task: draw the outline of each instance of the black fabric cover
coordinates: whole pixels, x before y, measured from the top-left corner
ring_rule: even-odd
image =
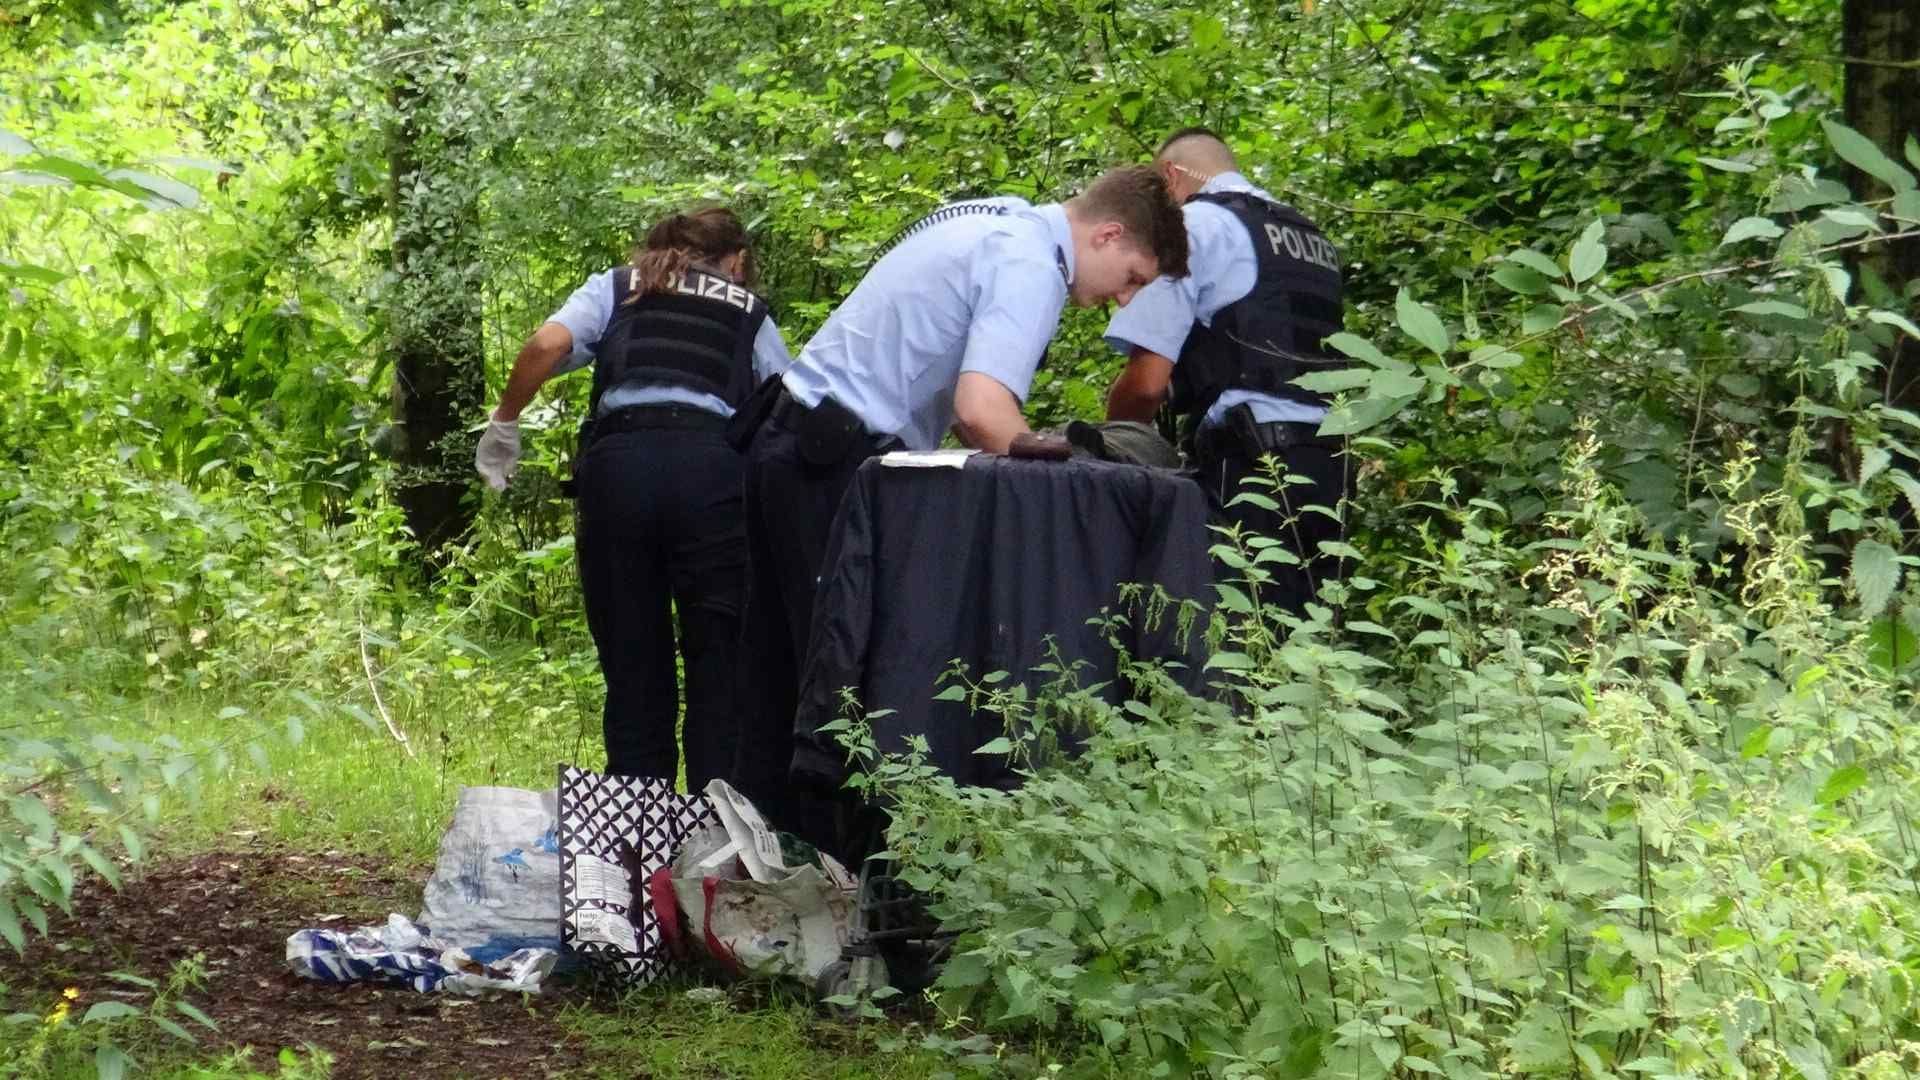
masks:
[[[976,678],[998,669],[1036,689],[1052,677],[1031,669],[1048,661],[1046,638],[1052,635],[1065,661],[1087,660],[1080,684],[1108,683],[1107,697],[1119,700],[1115,654],[1090,618],[1117,604],[1122,582],[1158,583],[1173,597],[1208,604],[1212,595],[1205,496],[1195,482],[1166,471],[1085,459],[1047,463],[976,454],[963,469],[891,467],[876,459],[861,465],[840,509],[823,568],[795,728],[794,780],[838,786],[846,779],[845,752],[821,727],[841,714],[840,689],[855,686],[866,710],[895,710],[872,721],[882,751],[903,751],[911,734],[926,736],[934,763],[963,784],[1008,787],[1018,782],[1003,757],[973,752],[1004,732],[998,716],[970,714],[964,702],[935,701],[940,675],[958,657]],[[1182,661],[1187,686],[1199,687],[1203,622],[1183,636],[1170,609],[1151,631],[1137,612],[1124,639],[1131,655]]]

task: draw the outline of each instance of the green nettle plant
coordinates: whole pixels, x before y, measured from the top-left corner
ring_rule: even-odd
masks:
[[[980,705],[1005,715],[1016,754],[1050,742],[1069,723],[1087,739],[1076,761],[1028,754],[1029,781],[1016,792],[958,788],[913,757],[877,763],[872,782],[897,805],[890,844],[907,877],[962,934],[938,984],[940,1007],[993,1033],[1066,1028],[1088,1039],[1087,1068],[1170,1075],[1309,1076],[1564,1074],[1900,1076],[1920,1063],[1915,987],[1920,906],[1910,806],[1920,791],[1913,696],[1872,654],[1865,619],[1830,609],[1790,492],[1756,492],[1752,458],[1736,458],[1717,482],[1737,544],[1716,564],[1643,544],[1644,524],[1597,472],[1598,445],[1589,435],[1568,444],[1564,494],[1539,541],[1520,542],[1493,506],[1445,505],[1452,537],[1427,536],[1411,590],[1388,601],[1389,623],[1279,617],[1259,606],[1260,546],[1240,546],[1248,578],[1211,665],[1216,693],[1196,699],[1149,665],[1125,673],[1143,692],[1119,707],[1060,689],[1034,694],[999,678],[967,686]],[[980,1063],[1018,1061],[983,1041],[934,1038]]]
[[[1913,555],[1900,553],[1902,502],[1920,510],[1909,439],[1920,418],[1887,404],[1872,382],[1891,334],[1920,335],[1890,298],[1853,302],[1841,252],[1920,227],[1913,176],[1843,127],[1827,125],[1835,152],[1894,187],[1891,203],[1864,206],[1807,167],[1772,183],[1767,210],[1726,227],[1723,247],[1766,236],[1773,253],[1723,266],[1621,272],[1629,290],[1609,283],[1604,223],[1586,229],[1562,262],[1530,248],[1497,260],[1493,280],[1531,303],[1510,340],[1471,320],[1462,334],[1403,291],[1394,321],[1428,355],[1410,363],[1352,334],[1335,340],[1357,366],[1313,381],[1346,394],[1330,421],[1376,469],[1402,461],[1398,424],[1476,392],[1491,416],[1545,400],[1527,368],[1672,350],[1705,304],[1747,336],[1787,422],[1750,436],[1699,415],[1716,437],[1642,456],[1690,498],[1652,517],[1621,454],[1622,412],[1600,403],[1551,441],[1513,447],[1491,481],[1466,490],[1450,469],[1412,475],[1403,500],[1365,522],[1387,545],[1336,546],[1357,568],[1298,618],[1262,600],[1269,567],[1295,558],[1268,538],[1224,534],[1220,555],[1241,581],[1221,589],[1208,695],[1191,696],[1149,664],[1127,668],[1134,695],[1119,706],[1059,684],[1033,690],[997,672],[953,690],[1008,719],[1005,749],[1026,763],[1026,785],[1013,792],[958,788],[914,753],[881,760],[852,723],[848,742],[896,813],[888,843],[903,873],[960,936],[935,992],[951,1023],[978,1033],[927,1039],[978,1068],[1035,1069],[1021,1042],[1036,1031],[1085,1042],[1072,1070],[1129,1075],[1286,1076],[1491,1075],[1899,1077],[1920,1066],[1920,870]],[[1834,425],[1853,441],[1841,472],[1824,451]],[[1068,727],[1086,739],[1076,760],[1046,753]],[[1524,515],[1495,496],[1527,496]]]

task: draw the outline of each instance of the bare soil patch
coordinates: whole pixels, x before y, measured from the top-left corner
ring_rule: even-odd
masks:
[[[76,1016],[97,1000],[120,1000],[142,1007],[151,994],[108,975],[127,971],[164,984],[175,964],[199,953],[206,970],[205,986],[185,996],[218,1022],[218,1033],[201,1032],[201,1051],[252,1047],[254,1062],[267,1069],[282,1047],[316,1046],[334,1055],[334,1077],[534,1077],[566,1074],[587,1065],[586,1049],[553,1018],[573,994],[476,1000],[387,986],[318,984],[293,975],[285,965],[285,940],[295,930],[314,927],[345,928],[384,921],[388,912],[415,913],[430,866],[398,866],[347,852],[295,852],[258,847],[153,861],[130,873],[119,892],[94,877],[78,888],[72,915],[55,915],[50,938],[31,938],[24,957],[0,947],[0,981],[12,989],[10,1007],[48,1002],[67,988],[77,989]]]

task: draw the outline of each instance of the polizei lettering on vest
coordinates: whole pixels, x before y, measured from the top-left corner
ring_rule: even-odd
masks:
[[[703,274],[681,276],[674,281],[674,290],[683,295],[716,300],[726,303],[748,312],[754,311],[754,298],[744,287],[721,278]]]
[[[1285,254],[1293,259],[1310,263],[1338,273],[1341,269],[1338,252],[1330,242],[1316,233],[1304,232],[1292,226],[1282,226],[1268,221],[1264,226],[1266,235],[1274,254]]]

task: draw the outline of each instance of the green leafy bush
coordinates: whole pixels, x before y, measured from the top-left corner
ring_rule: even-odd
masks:
[[[1257,586],[1234,594],[1227,646],[1211,660],[1218,699],[1193,698],[1150,667],[1128,672],[1147,692],[1117,708],[1082,694],[976,683],[982,705],[1008,716],[1016,753],[1070,722],[1088,735],[1084,756],[1068,763],[1032,757],[1028,783],[1013,793],[958,788],[911,759],[881,764],[875,779],[899,803],[889,845],[941,914],[965,932],[939,981],[943,1005],[998,1033],[1067,1026],[1089,1039],[1087,1067],[1131,1075],[1322,1076],[1564,1074],[1895,1076],[1916,1065],[1920,918],[1911,808],[1920,792],[1914,692],[1871,655],[1868,621],[1830,608],[1786,493],[1752,494],[1752,460],[1738,460],[1720,482],[1739,555],[1712,565],[1644,541],[1644,523],[1599,476],[1591,437],[1569,445],[1565,488],[1540,540],[1519,541],[1497,506],[1442,506],[1455,535],[1424,538],[1410,590],[1382,599],[1387,621],[1336,623],[1329,608],[1297,621],[1259,608]],[[1240,548],[1252,582],[1264,574],[1258,539]],[[1362,576],[1349,584],[1357,600],[1376,585]]]

